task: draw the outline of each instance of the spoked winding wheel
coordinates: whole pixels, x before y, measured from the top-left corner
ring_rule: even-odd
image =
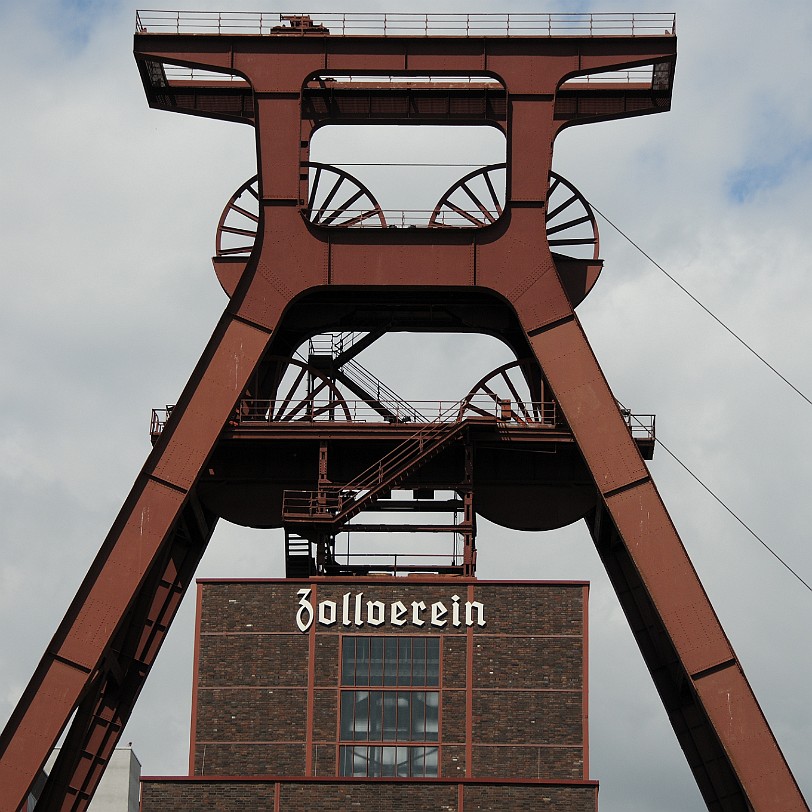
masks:
[[[449,188],[436,205],[428,225],[434,228],[467,227],[483,227],[494,223],[502,215],[506,178],[506,163],[500,163],[482,167],[466,175]],[[597,225],[593,211],[584,197],[570,182],[555,172],[550,172],[545,219],[548,242],[552,249],[566,249],[565,253],[583,259],[597,259],[599,254],[599,242]]]
[[[310,171],[310,193],[306,213],[308,220],[316,225],[338,227],[358,226],[369,220],[374,227],[386,228],[385,215],[375,198],[361,182],[345,171],[326,164],[309,162],[304,164]],[[259,200],[258,177],[254,176],[241,185],[231,197],[222,212],[216,231],[216,257],[248,256],[254,248],[259,220]]]
[[[482,167],[466,175],[449,188],[436,205],[429,221],[429,227],[436,228],[471,227],[483,227],[495,222],[502,215],[505,190],[506,164],[500,163]]]
[[[552,250],[563,248],[565,254],[583,259],[599,259],[599,235],[594,213],[586,199],[568,180],[554,172],[550,172],[550,183],[547,196],[546,217],[546,231],[549,245]]]
[[[334,382],[323,372],[297,359],[272,356],[265,360],[276,366],[274,393],[271,398],[253,398],[253,392],[243,400],[240,407],[240,422],[278,422],[320,420],[351,420],[351,414],[345,399]]]
[[[500,419],[525,424],[541,424],[551,426],[556,425],[556,405],[549,394],[545,395],[545,386],[537,364],[530,360],[509,362],[491,371],[478,382],[461,402],[458,419],[476,415],[483,416],[496,416]]]
[[[378,228],[386,228],[385,215],[370,191],[357,179],[345,171],[327,164],[312,162],[308,162],[303,165],[310,169],[310,191],[306,212],[307,219],[315,225],[347,228],[360,225],[369,220],[371,226]]]
[[[254,176],[241,185],[232,196],[224,208],[219,221],[216,234],[216,253],[217,257],[230,256],[248,256],[254,248],[259,220],[259,206],[258,177]]]

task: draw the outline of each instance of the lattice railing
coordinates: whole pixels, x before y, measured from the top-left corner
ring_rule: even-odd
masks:
[[[492,13],[446,14],[343,12],[310,13],[298,12],[280,13],[270,12],[138,10],[136,14],[136,32],[171,34],[264,35],[311,36],[315,34],[346,36],[480,37],[485,36],[540,36],[545,37],[568,36],[658,36],[675,34],[676,15],[672,13]]]

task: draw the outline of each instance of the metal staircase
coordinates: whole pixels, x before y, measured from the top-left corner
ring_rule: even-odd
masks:
[[[422,428],[348,483],[340,485],[330,484],[316,491],[283,491],[283,521],[304,527],[315,526],[326,529],[331,528],[334,532],[364,509],[370,507],[383,493],[401,484],[408,475],[422,466],[446,446],[459,438],[471,420],[490,420],[486,418],[468,418],[459,422],[430,424]]]
[[[470,422],[496,422],[496,418],[473,417],[456,422],[427,424],[346,484],[325,483],[316,491],[284,491],[282,515],[286,538],[286,569],[289,577],[303,577],[324,570],[335,569],[335,535],[342,532],[379,532],[383,530],[398,532],[456,533],[464,536],[464,546],[473,546],[473,508],[456,499],[436,506],[429,499],[423,504],[430,510],[451,508],[455,513],[463,507],[463,522],[451,524],[358,525],[348,523],[363,510],[380,510],[385,503],[387,511],[397,509],[397,501],[388,502],[391,491],[406,482],[410,476],[445,448],[462,438]],[[434,566],[433,571],[459,569],[455,566],[442,568]],[[370,568],[355,566],[352,571],[362,571]],[[408,506],[413,509],[417,503],[411,502]],[[312,554],[316,547],[316,559]]]
[[[382,331],[364,333],[350,332],[317,336],[310,340],[308,351],[308,364],[324,373],[336,382],[342,384],[386,420],[390,422],[414,422],[425,423],[430,421],[417,409],[371,372],[354,359],[363,350],[383,335]]]
[[[316,573],[315,561],[313,557],[310,540],[286,528],[285,532],[286,550],[286,578],[307,578]]]

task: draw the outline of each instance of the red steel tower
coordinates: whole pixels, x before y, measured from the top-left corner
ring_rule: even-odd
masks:
[[[248,124],[256,129],[257,174],[236,191],[219,220],[215,271],[230,300],[176,406],[153,419],[154,449],[0,739],[0,810],[17,811],[63,730],[68,734],[40,801],[44,809],[86,809],[219,517],[256,527],[284,527],[288,578],[367,576],[382,569],[472,578],[476,570],[475,515],[524,531],[554,529],[584,518],[709,810],[807,810],[806,806],[643,462],[653,450],[653,424],[643,429],[616,403],[574,312],[602,270],[594,217],[582,194],[552,170],[552,144],[565,127],[662,112],[670,107],[676,52],[675,20],[669,15],[223,15],[141,12],[136,19],[135,56],[149,103],[154,108]],[[310,160],[311,137],[319,126],[351,123],[492,126],[506,138],[506,162],[477,169],[456,182],[424,217],[382,210],[371,190],[342,169]],[[489,333],[507,343],[516,359],[478,382],[453,408],[408,405],[361,373],[353,358],[388,331]],[[457,542],[441,563],[396,559],[384,565],[341,556],[337,540],[350,527],[356,532],[448,532]],[[453,523],[360,524],[360,512],[452,513]],[[392,490],[412,490],[410,499],[389,499]],[[310,340],[306,360],[293,354]]]

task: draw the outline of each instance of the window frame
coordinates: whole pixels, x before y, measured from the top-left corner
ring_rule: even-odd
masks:
[[[442,635],[388,635],[339,634],[337,705],[337,776],[349,778],[438,778],[441,774],[442,731]],[[368,766],[364,773],[354,772],[359,759]],[[400,717],[405,708],[407,721],[403,724]],[[365,702],[366,713],[357,714]]]

